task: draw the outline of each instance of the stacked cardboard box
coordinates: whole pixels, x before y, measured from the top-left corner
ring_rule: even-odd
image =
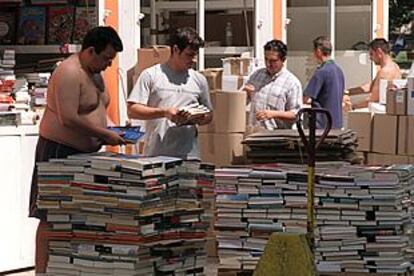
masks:
[[[213,120],[210,124],[199,127],[199,139],[201,159],[204,161],[213,163],[218,166],[240,163],[243,158],[243,147],[241,143],[246,129],[246,93],[241,91],[226,91],[222,90],[222,81],[225,76],[222,69],[209,69],[202,72],[206,77],[208,81],[210,90],[210,97],[213,107]]]
[[[358,150],[366,153],[367,164],[374,165],[404,164],[414,162],[414,144],[411,136],[414,131],[414,78],[408,78],[406,81],[396,80],[391,83],[382,82],[382,86],[391,84],[395,86],[396,90],[385,89],[386,94],[381,96],[383,103],[386,103],[386,114],[376,113],[372,113],[368,111],[358,111],[350,112],[348,116],[348,128],[352,129],[357,132],[358,138]]]

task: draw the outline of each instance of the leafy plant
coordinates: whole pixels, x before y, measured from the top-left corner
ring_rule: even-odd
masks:
[[[400,27],[404,25],[404,24],[408,24],[411,20],[414,20],[414,0],[390,0],[389,3],[389,13],[390,31],[399,31]]]

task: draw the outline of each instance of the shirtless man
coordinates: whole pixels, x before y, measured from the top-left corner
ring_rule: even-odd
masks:
[[[64,158],[71,154],[82,153],[88,153],[98,151],[102,145],[119,145],[125,142],[119,135],[114,132],[107,130],[106,109],[109,103],[109,95],[105,87],[103,79],[100,73],[110,66],[117,53],[123,50],[123,45],[116,31],[110,27],[98,27],[89,31],[84,39],[80,53],[72,55],[60,64],[53,73],[49,82],[47,94],[47,104],[45,112],[40,124],[40,130],[35,159],[36,162],[47,161],[51,158]],[[47,239],[45,232],[47,228],[46,213],[37,209],[36,200],[38,190],[37,183],[37,174],[35,166],[32,182],[29,216],[40,219],[36,237],[36,246],[35,267],[36,273],[44,273],[47,265],[48,249]]]
[[[397,79],[401,78],[401,74],[399,66],[393,61],[390,55],[390,50],[388,42],[382,38],[377,38],[370,42],[369,47],[369,54],[370,58],[376,65],[380,66],[380,68],[376,75],[374,80],[360,87],[366,92],[369,92],[369,95],[366,100],[353,106],[353,108],[360,108],[367,107],[369,102],[379,102],[379,85],[380,79],[391,80]]]

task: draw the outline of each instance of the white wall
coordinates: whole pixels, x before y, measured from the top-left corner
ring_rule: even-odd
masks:
[[[119,54],[119,99],[120,121],[121,125],[124,124],[127,119],[126,103],[127,85],[127,71],[137,63],[137,50],[140,46],[140,28],[139,24],[140,6],[140,1],[130,0],[124,0],[119,2],[119,33],[124,45],[124,48],[123,52]]]

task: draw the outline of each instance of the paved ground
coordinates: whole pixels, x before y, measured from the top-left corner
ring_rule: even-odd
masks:
[[[213,258],[209,258],[207,268],[206,266],[206,271],[205,275],[210,276],[216,276],[217,274],[217,259]],[[29,271],[17,273],[8,274],[6,275],[15,276],[35,276],[34,270]],[[4,275],[2,274],[0,273],[0,275]]]

